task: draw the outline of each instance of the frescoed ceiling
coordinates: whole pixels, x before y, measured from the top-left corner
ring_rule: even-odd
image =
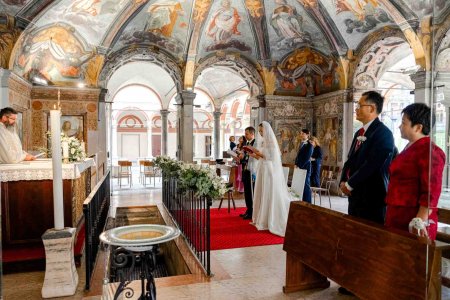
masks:
[[[0,12],[15,16],[25,29],[18,41],[10,67],[16,74],[28,80],[38,76],[52,84],[75,84],[81,80],[92,86],[96,85],[99,72],[109,58],[138,49],[151,49],[169,56],[172,61],[183,69],[188,61],[198,65],[213,55],[232,53],[264,68],[273,70],[274,89],[281,92],[308,95],[312,93],[333,91],[337,88],[340,77],[338,65],[339,57],[347,55],[348,51],[361,48],[368,37],[385,29],[399,29],[398,24],[410,24],[416,29],[419,20],[426,15],[433,14],[437,23],[450,12],[450,1],[444,0],[215,0],[0,0]],[[297,61],[304,61],[307,65],[298,65]],[[227,76],[213,74],[221,79]]]

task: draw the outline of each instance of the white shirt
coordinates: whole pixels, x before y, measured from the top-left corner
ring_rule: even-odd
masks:
[[[22,144],[14,126],[7,127],[2,123],[0,121],[0,164],[9,164],[21,162],[25,159],[27,153],[22,150]]]

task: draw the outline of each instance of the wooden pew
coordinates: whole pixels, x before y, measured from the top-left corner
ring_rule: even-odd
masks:
[[[442,250],[449,249],[449,245],[437,242],[427,246],[426,242],[410,234],[394,230],[387,230],[383,226],[356,218],[337,212],[303,202],[291,202],[288,221],[283,249],[287,252],[286,270],[286,285],[282,288],[285,293],[308,289],[329,287],[329,278],[352,292],[357,296],[364,299],[440,299],[441,291],[440,268]]]

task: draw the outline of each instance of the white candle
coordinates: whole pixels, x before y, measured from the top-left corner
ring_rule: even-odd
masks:
[[[69,147],[68,142],[65,141],[61,143],[63,152],[63,157],[64,159],[69,158]]]
[[[60,230],[64,229],[64,219],[63,196],[62,171],[61,144],[61,135],[60,122],[61,112],[58,110],[50,110],[51,132],[52,149],[53,185],[53,195],[54,217],[54,225],[56,230]]]
[[[85,142],[81,142],[81,148],[84,153],[86,153],[85,144]]]

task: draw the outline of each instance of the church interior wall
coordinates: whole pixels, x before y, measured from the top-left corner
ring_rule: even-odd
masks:
[[[9,78],[8,85],[8,106],[12,107],[19,112],[18,119],[23,121],[18,123],[18,128],[19,134],[22,138],[23,148],[26,150],[33,150],[31,137],[33,132],[32,127],[32,116],[30,108],[31,108],[31,97],[32,85],[15,74],[11,74]]]

